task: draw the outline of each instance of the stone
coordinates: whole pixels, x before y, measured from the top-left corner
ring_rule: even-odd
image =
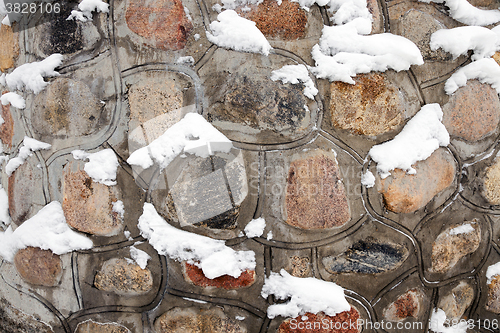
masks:
[[[384,24],[384,19],[381,13],[381,11],[379,7],[379,4],[377,0],[367,0],[367,6],[368,10],[372,16],[373,20],[372,25],[372,34],[378,33],[382,33],[385,31]]]
[[[131,0],[126,10],[125,17],[129,29],[135,33],[145,38],[149,45],[156,48],[168,51],[172,51],[179,50],[185,47],[188,38],[193,28],[192,24],[185,14],[184,8],[181,0],[162,0],[149,2],[142,0]]]
[[[32,204],[37,201],[36,199],[37,191],[33,190],[40,186],[42,180],[42,176],[39,169],[35,169],[31,163],[25,162],[9,177],[8,182],[9,213],[13,222],[19,225],[29,218],[32,211]]]
[[[279,333],[318,333],[322,332],[357,333],[361,331],[362,327],[357,323],[360,318],[359,312],[352,306],[350,310],[339,313],[334,316],[329,316],[321,312],[315,314],[307,312],[304,315],[293,318],[289,318],[281,323],[277,331]]]
[[[500,66],[500,51],[499,53],[498,51],[494,53],[492,57]]]
[[[24,313],[20,310],[14,307],[4,298],[0,298],[0,331],[7,333],[54,333],[51,327],[42,321],[36,319],[32,316],[28,315]]]
[[[104,323],[96,322],[90,319],[83,322],[79,323],[74,333],[132,333],[129,329],[123,326],[116,323]]]
[[[454,181],[456,169],[455,162],[452,156],[444,149],[440,148],[433,153],[430,157],[423,161],[419,161],[413,166],[416,170],[416,174],[410,175],[400,169],[396,169],[391,172],[391,176],[379,181],[377,188],[383,196],[385,207],[389,210],[396,213],[411,213],[423,207],[433,199],[433,197],[451,185]]]
[[[89,177],[85,171],[80,170],[73,173],[68,166],[64,173],[62,190],[63,196],[62,208],[68,225],[80,231],[99,236],[114,236],[121,232],[123,228],[123,222],[119,214],[112,210],[113,202],[117,201],[116,195],[113,188],[94,181]]]
[[[351,216],[345,188],[341,178],[339,167],[334,154],[326,151],[317,150],[308,153],[300,158],[292,161],[288,172],[285,201],[286,211],[286,223],[298,228],[305,229],[323,229],[336,227],[340,227],[349,221]]]
[[[433,244],[431,259],[432,265],[429,271],[436,273],[445,273],[455,266],[463,257],[476,251],[480,245],[481,239],[481,226],[475,218],[473,221],[449,227],[439,234]],[[457,233],[453,230],[460,230],[455,228],[470,226],[475,230],[461,233]]]
[[[101,269],[96,274],[94,281],[94,285],[100,290],[113,292],[119,295],[132,296],[145,294],[152,290],[153,282],[152,272],[147,268],[143,269],[137,264],[128,262],[124,259],[113,258],[104,262]]]
[[[289,261],[289,265],[287,271],[293,276],[303,278],[311,276],[311,266],[310,259],[307,257],[290,256]]]
[[[411,9],[400,18],[399,26],[401,27],[397,33],[413,42],[419,49],[424,60],[438,60],[442,61],[447,60],[451,60],[451,55],[441,49],[434,51],[430,49],[430,43],[431,35],[438,30],[442,29],[446,29],[446,26],[427,13],[415,9]]]
[[[412,317],[418,319],[422,308],[421,302],[423,298],[423,294],[420,290],[416,289],[411,289],[401,295],[393,302],[386,307],[383,312],[385,318],[389,321],[402,321],[409,317]]]
[[[476,80],[467,81],[467,85],[458,89],[450,98],[448,103],[443,106],[443,123],[447,129],[450,135],[472,142],[480,140],[493,134],[497,128],[500,120],[500,101],[497,92],[488,84],[483,84]]]
[[[304,37],[306,32],[307,17],[305,11],[301,9],[299,3],[293,2],[289,0],[283,0],[278,6],[278,2],[273,0],[265,0],[257,5],[247,5],[251,10],[248,11],[238,10],[239,15],[255,22],[257,27],[266,37],[277,38],[284,40],[296,40]]]
[[[60,283],[63,271],[60,256],[55,254],[49,250],[43,250],[37,247],[28,247],[23,249],[18,250],[14,258],[14,262],[16,269],[22,278],[27,282],[34,285],[50,287],[56,286]]]
[[[500,275],[497,275],[492,278],[492,281],[488,284],[488,288],[487,301],[485,307],[488,311],[498,314],[500,314]]]
[[[174,308],[168,311],[156,319],[154,326],[156,333],[245,333],[248,331],[241,324],[227,317],[221,309],[217,307],[213,307],[207,310],[203,310],[194,308]]]
[[[14,123],[10,109],[10,105],[1,105],[1,115],[4,121],[2,125],[0,125],[0,139],[4,145],[5,145],[10,149],[12,146],[12,140],[14,133]],[[1,25],[2,27],[5,25]]]
[[[464,314],[466,310],[472,303],[474,296],[474,291],[471,285],[464,281],[462,281],[440,300],[438,304],[438,308],[442,309],[446,314],[446,316],[450,321],[455,320],[460,320]]]
[[[333,274],[344,273],[375,274],[385,272],[397,268],[405,261],[409,254],[408,250],[405,246],[387,243],[379,243],[369,237],[367,240],[361,240],[355,243],[344,253],[337,256],[331,256],[323,258],[323,263],[327,271]]]
[[[222,288],[227,290],[231,290],[251,286],[255,281],[255,270],[247,270],[241,273],[238,279],[228,275],[221,276],[214,279],[210,279],[206,277],[201,269],[194,265],[188,263],[184,263],[184,275],[187,281],[191,283],[196,286],[205,287],[211,287]]]
[[[89,135],[95,132],[98,128],[105,121],[103,113],[103,107],[98,98],[94,95],[86,84],[80,81],[66,78],[57,78],[45,89],[35,97],[35,104],[34,109],[37,111],[32,113],[31,120],[37,133],[43,138],[47,137],[54,138],[62,138],[74,136],[78,137]]]
[[[0,71],[5,72],[9,69],[14,67],[14,63],[19,54],[18,33],[14,33],[12,27],[2,24],[0,27]]]
[[[483,188],[483,195],[491,204],[498,205],[500,204],[500,159],[496,158],[491,166],[486,169],[485,176],[483,180],[484,187]]]
[[[404,102],[401,94],[399,93],[398,88],[388,81],[384,74],[374,73],[357,75],[353,80],[357,83],[353,85],[342,82],[334,82],[330,84],[330,111],[332,123],[335,127],[349,131],[354,134],[373,136],[379,135],[394,130],[403,122],[405,109]]]

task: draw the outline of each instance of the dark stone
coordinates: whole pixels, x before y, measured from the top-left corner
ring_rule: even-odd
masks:
[[[228,290],[237,289],[250,286],[255,282],[255,270],[247,270],[241,273],[238,279],[228,275],[224,275],[213,279],[210,279],[206,277],[201,269],[196,266],[191,264],[185,263],[184,266],[184,275],[187,280],[196,286],[207,287],[211,287],[222,288]]]
[[[385,272],[396,268],[404,262],[410,253],[407,248],[401,245],[377,243],[372,239],[366,240],[361,240],[352,245],[346,252],[336,257],[331,256],[323,258],[323,263],[327,271],[334,274],[341,273],[375,274]]]
[[[37,320],[33,317],[26,314],[12,306],[6,299],[0,298],[0,331],[7,333],[54,333],[51,327],[41,321]]]

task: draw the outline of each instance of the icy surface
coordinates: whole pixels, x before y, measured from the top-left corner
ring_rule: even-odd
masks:
[[[217,21],[210,22],[210,28],[211,32],[206,31],[206,35],[209,41],[221,47],[238,51],[257,53],[268,55],[271,48],[271,46],[263,34],[256,26],[255,22],[251,21],[239,16],[234,10],[226,10],[217,15]]]
[[[20,166],[24,163],[27,158],[33,155],[33,152],[44,149],[50,149],[52,145],[24,136],[23,144],[20,148],[17,157],[10,159],[7,164],[5,168],[5,173],[9,176]]]
[[[262,218],[254,219],[247,224],[244,230],[245,233],[248,238],[259,237],[263,235],[265,227],[266,227],[266,223],[265,219],[261,217]]]
[[[321,280],[314,278],[300,278],[292,276],[283,269],[279,273],[273,273],[266,279],[261,292],[262,297],[266,298],[270,295],[274,295],[276,299],[283,300],[289,299],[286,303],[274,304],[269,306],[267,312],[268,318],[272,319],[277,316],[290,317],[295,317],[303,315],[307,312],[314,313],[323,312],[329,316],[333,316],[344,311],[349,311],[351,307],[345,298],[343,288],[334,283]]]
[[[452,235],[466,234],[469,233],[474,232],[475,229],[474,229],[470,223],[467,223],[454,228],[449,231],[449,234]]]
[[[490,284],[492,280],[495,276],[500,275],[500,262],[497,263],[488,267],[486,274],[487,280],[488,280],[487,283]]]
[[[75,159],[88,160],[85,164],[84,169],[87,174],[95,181],[108,186],[116,185],[116,175],[119,164],[116,156],[112,149],[105,149],[95,153],[88,153],[82,150],[76,150],[72,151],[73,156]]]
[[[415,163],[426,159],[437,149],[441,146],[447,146],[451,140],[445,127],[441,122],[443,113],[439,104],[428,104],[423,106],[419,112],[410,120],[407,123],[400,133],[391,140],[381,144],[373,146],[368,153],[374,161],[377,162],[377,170],[383,179],[390,175],[390,171],[398,168],[407,171],[408,174],[415,174],[416,170],[411,166]]]
[[[289,65],[285,66],[278,70],[271,72],[271,80],[275,81],[280,80],[284,84],[288,83],[297,84],[301,83],[304,84],[304,95],[312,100],[317,95],[318,91],[309,75],[306,65],[298,64],[300,65]]]
[[[24,98],[18,94],[13,92],[9,92],[4,94],[0,96],[0,101],[2,105],[7,105],[9,104],[18,109],[24,109],[26,106]]]
[[[446,313],[441,309],[435,308],[431,316],[429,324],[429,329],[437,333],[467,333],[467,322],[462,321],[454,325],[447,327],[443,325],[446,321]]]
[[[133,246],[131,246],[130,249],[130,254],[132,258],[141,268],[141,269],[145,269],[147,265],[148,260],[152,258],[144,251],[140,250]]]
[[[10,225],[5,232],[0,233],[0,255],[11,263],[15,254],[18,250],[29,246],[36,247],[46,250],[50,250],[54,253],[59,255],[71,252],[77,250],[90,249],[93,245],[92,241],[86,237],[70,229],[66,222],[61,205],[58,201],[53,201],[44,207],[34,216],[26,221],[14,231]]]
[[[460,87],[465,86],[468,80],[478,79],[482,83],[490,84],[500,95],[500,67],[494,59],[490,58],[484,58],[473,62],[457,70],[445,83],[445,90],[448,95],[452,94]]]
[[[174,227],[167,223],[157,212],[153,205],[149,203],[145,203],[143,213],[139,219],[138,227],[143,237],[147,238],[149,242],[156,250],[161,255],[165,255],[175,260],[187,262],[201,268],[204,274],[207,278],[212,279],[224,275],[229,275],[236,278],[244,271],[248,269],[255,269],[255,253],[252,251],[236,251],[225,245],[224,241],[214,239],[185,231]]]
[[[105,13],[109,13],[109,4],[106,3],[100,0],[82,0],[78,6],[79,10],[72,10],[71,15],[66,20],[71,20],[75,19],[80,21],[85,22],[92,19],[92,12],[95,11]]]
[[[432,2],[439,3],[444,3],[449,9],[449,13],[451,17],[457,21],[467,25],[476,26],[484,26],[492,24],[500,21],[500,10],[485,10],[477,8],[472,5],[466,0],[419,0],[419,1],[428,3]]]
[[[232,147],[231,141],[215,128],[200,115],[195,113],[189,113],[181,120],[172,126],[162,135],[147,146],[134,151],[126,161],[130,164],[140,166],[145,169],[151,167],[156,161],[162,169],[166,168],[175,157],[183,152],[195,154],[201,157],[207,157],[215,152],[229,152]]]
[[[375,177],[371,171],[367,170],[362,176],[361,178],[361,182],[365,187],[370,188],[374,186],[375,184]]]

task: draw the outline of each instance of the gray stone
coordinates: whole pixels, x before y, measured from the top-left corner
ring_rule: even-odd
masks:
[[[91,319],[83,322],[79,323],[74,333],[132,333],[129,329],[123,326],[116,323],[104,323],[96,322]]]
[[[438,304],[438,308],[442,309],[446,314],[447,319],[451,320],[460,320],[464,314],[466,310],[472,303],[474,296],[474,291],[470,284],[464,281],[462,281],[456,286],[447,294],[440,300]]]
[[[95,277],[94,284],[100,290],[113,292],[119,295],[132,296],[140,295],[148,293],[152,289],[153,279],[151,271],[146,267],[145,269],[141,269],[137,264],[128,262],[124,259],[119,259],[113,258],[103,263],[102,268],[97,273]]]
[[[38,320],[31,316],[24,313],[20,310],[12,306],[9,301],[3,298],[0,298],[0,331],[7,333],[54,333],[51,327],[42,321]]]

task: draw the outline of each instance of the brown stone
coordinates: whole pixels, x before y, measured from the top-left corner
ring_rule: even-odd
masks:
[[[42,179],[41,171],[33,167],[31,163],[25,162],[9,177],[8,182],[9,213],[13,222],[19,225],[30,217],[32,204],[36,201],[36,193],[34,189],[40,186]]]
[[[19,54],[18,33],[14,33],[12,27],[7,25],[1,24],[0,29],[0,70],[5,73],[7,69],[14,67],[14,62]]]
[[[432,266],[429,271],[437,273],[442,273],[446,272],[455,266],[461,258],[476,251],[478,248],[481,241],[481,227],[477,220],[474,219],[473,221],[449,227],[438,235],[433,245],[431,258]],[[470,232],[464,233],[454,234],[451,229],[468,224],[475,230]]]
[[[134,32],[147,40],[148,44],[156,48],[167,50],[179,50],[185,47],[187,39],[193,28],[193,24],[188,20],[181,0],[161,0],[148,2],[143,0],[131,0],[128,5],[125,16],[128,27]]]
[[[468,307],[471,305],[474,297],[474,291],[470,284],[466,283],[465,281],[461,281],[461,282],[439,301],[438,308],[442,309],[446,313],[446,317],[450,320],[460,320]]]
[[[293,256],[289,258],[289,268],[286,270],[293,276],[303,278],[311,276],[311,266],[310,259],[307,257],[303,257]]]
[[[4,145],[5,145],[10,149],[12,146],[12,140],[14,133],[14,123],[11,112],[10,111],[10,104],[8,105],[2,105],[1,108],[2,108],[1,115],[4,121],[4,122],[0,127],[0,139]]]
[[[305,11],[301,9],[299,3],[288,0],[283,0],[279,6],[276,0],[265,0],[257,5],[249,5],[250,11],[243,11],[239,8],[238,12],[241,16],[255,22],[258,29],[267,37],[284,39],[285,40],[293,40],[303,38],[306,31],[307,17]]]
[[[384,202],[387,209],[396,213],[411,213],[423,207],[432,200],[434,196],[451,185],[454,179],[456,168],[454,158],[444,149],[440,148],[433,153],[430,157],[423,161],[419,161],[413,166],[417,172],[413,175],[409,175],[404,171],[400,169],[396,169],[391,172],[391,176],[381,180],[378,187],[378,191],[383,194]]]
[[[500,275],[496,275],[488,285],[488,291],[487,302],[485,306],[488,311],[500,314]]]
[[[227,317],[221,309],[216,307],[214,307],[207,310],[192,308],[173,308],[156,319],[154,327],[156,333],[246,333],[247,330],[239,323]]]
[[[497,158],[491,166],[487,168],[484,180],[484,185],[483,194],[485,197],[491,204],[498,205],[500,204],[500,159]]]
[[[492,57],[500,66],[500,52],[495,52]]]
[[[116,323],[102,323],[96,322],[90,319],[83,322],[79,323],[74,333],[132,333],[129,329],[123,326]]]
[[[219,277],[212,279],[207,278],[204,274],[202,270],[196,266],[185,262],[184,267],[184,275],[187,280],[196,286],[207,287],[211,287],[222,288],[227,290],[234,289],[238,289],[243,287],[247,287],[251,285],[255,282],[255,270],[247,270],[241,273],[238,279],[228,275],[223,275]]]
[[[333,82],[330,86],[330,110],[333,126],[358,134],[374,136],[393,130],[401,124],[404,119],[404,115],[405,107],[397,87],[390,83],[383,74],[374,73],[358,75],[354,79],[357,84],[353,85],[342,82]]]
[[[149,292],[152,289],[153,283],[152,273],[148,268],[142,269],[137,264],[128,262],[124,259],[118,259],[114,258],[105,262],[95,276],[94,285],[100,290],[113,292],[119,295],[125,295],[129,296],[145,294]]]
[[[321,333],[325,332],[346,333],[357,333],[361,331],[362,327],[358,325],[358,320],[360,317],[359,313],[352,305],[350,310],[339,313],[334,316],[329,316],[321,312],[316,314],[310,313],[306,313],[302,316],[287,319],[281,323],[278,329],[277,333]],[[328,323],[328,328],[324,327],[323,323]]]
[[[447,129],[450,135],[469,141],[476,141],[484,138],[494,133],[500,120],[500,101],[497,92],[488,84],[483,84],[476,80],[467,81],[467,85],[458,89],[450,99],[448,103],[443,106],[443,123]]]
[[[27,248],[19,250],[14,257],[14,263],[17,270],[21,277],[27,282],[31,284],[50,287],[57,286],[61,279],[63,271],[60,257],[49,250],[45,250],[35,247],[27,247]]]
[[[384,19],[381,13],[381,11],[379,7],[379,4],[377,0],[367,0],[367,7],[372,16],[373,20],[372,25],[372,34],[378,33],[382,33],[385,31],[384,24]]]
[[[292,162],[288,172],[285,203],[287,216],[286,222],[293,226],[304,229],[320,229],[338,227],[343,225],[350,220],[350,211],[338,164],[333,153],[318,150],[309,153],[305,156]]]
[[[0,332],[11,333],[54,333],[51,327],[42,321],[36,319],[32,316],[28,315],[24,313],[20,310],[14,307],[4,298],[0,298]]]
[[[409,317],[418,318],[420,311],[422,307],[421,302],[423,295],[421,291],[416,289],[412,289],[399,296],[397,300],[388,305],[384,310],[384,316],[387,320],[392,321],[400,321],[404,320]]]
[[[72,227],[80,231],[100,236],[112,236],[117,234],[123,229],[123,222],[118,213],[112,211],[112,206],[113,202],[117,201],[113,188],[100,183],[95,182],[89,177],[85,171],[81,170],[74,172],[70,171],[69,165],[64,173],[63,184],[63,201],[62,206],[67,223]]]

